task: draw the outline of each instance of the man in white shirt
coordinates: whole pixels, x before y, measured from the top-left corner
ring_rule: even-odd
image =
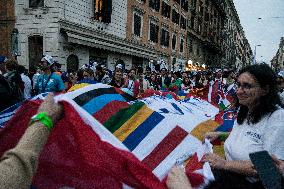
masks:
[[[24,66],[20,65],[18,69],[19,74],[20,73],[22,81],[24,82],[24,98],[27,99],[31,98],[31,93],[32,87],[30,78],[26,75],[25,76],[26,70],[26,68]]]

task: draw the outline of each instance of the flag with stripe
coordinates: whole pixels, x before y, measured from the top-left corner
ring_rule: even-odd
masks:
[[[13,116],[19,108],[23,103],[28,102],[26,101],[24,102],[20,102],[0,112],[0,129],[2,129],[5,125]],[[35,100],[44,99],[47,95],[49,93],[44,93],[40,94],[28,100]]]
[[[81,124],[80,129],[83,131],[86,125],[90,127],[95,134],[99,137],[101,144],[109,144],[116,149],[130,152],[144,165],[149,169],[161,180],[166,176],[171,167],[179,161],[183,161],[194,154],[202,145],[200,140],[193,133],[194,129],[202,122],[214,117],[219,110],[209,103],[199,99],[191,98],[181,101],[177,101],[160,96],[156,96],[136,101],[132,101],[133,97],[123,92],[108,85],[100,84],[96,84],[87,86],[69,93],[63,94],[56,97],[57,100],[62,100],[68,102],[68,115],[71,111],[74,117],[67,116],[71,120],[66,120],[65,124],[71,123],[72,119],[76,118],[75,114],[79,114],[81,122],[73,120],[78,124]],[[135,187],[135,183],[119,178],[119,181]],[[90,152],[94,153],[91,146],[85,143],[87,149],[86,153]],[[93,163],[93,156],[87,154],[87,159]],[[97,149],[99,153],[105,154],[104,149]],[[85,153],[83,146],[80,146],[80,152]],[[104,157],[108,160],[114,157]],[[114,167],[121,168],[121,164]],[[138,172],[144,169],[137,168]],[[86,136],[80,134],[81,138]],[[74,111],[70,110],[70,107],[74,109]],[[90,135],[85,133],[87,137]],[[91,136],[88,140],[92,140]],[[147,183],[142,184],[147,185]]]

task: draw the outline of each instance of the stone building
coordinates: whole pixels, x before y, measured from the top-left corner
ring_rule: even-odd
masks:
[[[223,44],[225,55],[224,59],[221,65],[222,67],[231,68],[237,70],[241,69],[243,67],[252,63],[253,58],[252,51],[250,45],[247,40],[243,29],[240,23],[239,17],[233,2],[233,0],[226,0],[225,2],[224,0],[227,17],[223,34],[224,34],[224,39]]]
[[[274,69],[276,71],[284,70],[284,38],[283,36],[280,40],[279,49],[278,49],[276,54],[271,61],[271,65]]]
[[[30,68],[36,67],[43,53],[44,54],[49,54],[62,65],[62,69],[70,71],[76,70],[82,65],[92,61],[103,63],[110,69],[114,69],[115,65],[119,63],[124,65],[128,70],[132,65],[132,56],[150,58],[156,57],[154,52],[150,49],[143,45],[134,45],[126,40],[127,6],[127,0],[88,0],[82,1],[68,0],[31,0],[27,1],[15,0],[16,26],[19,32],[19,42],[21,46],[21,54],[18,58],[19,62]]]
[[[15,39],[16,39],[18,32],[17,34],[17,30],[15,30],[15,20],[14,1],[12,0],[7,0],[3,1],[0,1],[0,48],[0,55],[3,55],[7,57],[11,57],[15,55],[12,50],[12,36],[14,40]],[[14,53],[17,53],[15,50]],[[13,49],[16,50],[18,49]]]
[[[243,66],[251,63],[252,59],[252,52],[249,44],[246,38],[233,2],[233,0],[189,0],[190,13],[188,23],[188,40],[189,58],[193,64],[201,66],[203,64],[210,68],[210,67],[229,68],[238,69]]]
[[[160,69],[162,61],[164,63],[163,67],[166,67],[172,70],[183,70],[188,58],[187,52],[188,52],[186,43],[187,39],[187,35],[186,28],[187,30],[188,7],[188,0],[128,0],[128,6],[126,38],[131,43],[144,46],[150,49],[155,55],[153,58],[153,65],[155,69]],[[134,56],[133,59],[134,66],[139,64],[142,65],[143,59],[147,66],[147,60]]]
[[[188,39],[189,59],[193,64],[198,66],[205,65],[208,67],[217,67],[220,63],[223,55],[222,46],[222,42],[223,38],[222,33],[224,26],[226,15],[224,7],[223,2],[218,0],[190,0],[189,7],[190,5],[190,15],[188,21]]]

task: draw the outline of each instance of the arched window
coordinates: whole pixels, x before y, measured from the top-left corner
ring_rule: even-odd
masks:
[[[67,71],[68,73],[73,72],[74,72],[78,71],[79,67],[79,60],[77,56],[73,54],[71,55],[69,55],[67,59]]]
[[[42,36],[34,35],[35,36],[30,36],[28,39],[28,44],[29,62],[29,69],[36,70],[38,66],[38,64],[42,58],[43,54],[43,38]]]

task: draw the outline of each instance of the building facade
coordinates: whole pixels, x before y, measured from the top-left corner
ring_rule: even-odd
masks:
[[[171,70],[183,70],[188,58],[186,40],[187,42],[187,34],[186,30],[187,28],[188,6],[188,0],[128,0],[128,7],[126,40],[134,44],[145,46],[150,49],[155,55],[154,59],[150,60],[150,66],[158,71],[161,67],[165,67]]]
[[[223,54],[222,47],[222,42],[223,38],[222,33],[226,17],[223,1],[215,0],[190,0],[190,16],[188,20],[188,41],[189,55],[189,59],[193,64],[197,66],[206,65],[206,67],[218,67],[222,59]]]
[[[274,70],[278,72],[278,71],[283,70],[284,70],[284,38],[283,36],[280,40],[279,49],[278,49],[276,54],[271,61],[271,65]]]
[[[247,40],[243,29],[240,23],[239,17],[233,2],[233,0],[227,0],[223,3],[225,4],[225,9],[227,14],[227,18],[225,23],[224,34],[224,39],[223,43],[225,55],[222,67],[232,68],[233,69],[238,70],[245,66],[249,65],[251,64],[253,60],[253,56],[252,51],[250,45]]]
[[[152,50],[142,45],[134,45],[126,40],[127,6],[127,0],[88,0],[84,1],[48,0],[33,0],[25,1],[15,0],[16,23],[16,27],[19,32],[19,42],[21,46],[21,53],[18,57],[19,63],[25,65],[30,68],[36,67],[43,54],[49,54],[62,65],[63,70],[73,71],[77,70],[80,66],[93,61],[105,64],[109,69],[114,69],[115,65],[119,63],[124,65],[128,69],[132,67],[132,55],[139,57],[150,59],[156,57]]]
[[[17,30],[15,30],[15,20],[14,1],[12,0],[8,0],[4,1],[0,1],[0,40],[0,55],[6,56],[7,57],[11,57],[13,56],[12,41],[12,36],[14,40],[15,39],[17,39],[14,37],[17,37]],[[13,52],[16,53],[18,52]]]
[[[252,60],[252,53],[251,49],[239,20],[238,15],[232,0],[190,0],[189,5],[190,13],[188,21],[188,38],[189,60],[195,65],[199,66],[204,65],[210,68],[222,68],[239,69],[244,66],[250,64]]]

